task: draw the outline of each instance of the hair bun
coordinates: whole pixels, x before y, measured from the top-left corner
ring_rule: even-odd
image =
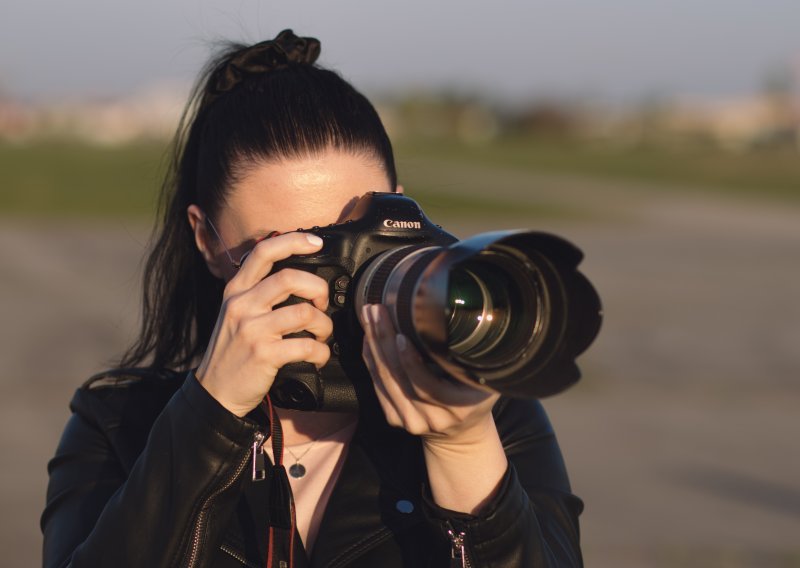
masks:
[[[227,63],[218,69],[214,83],[214,92],[218,94],[229,91],[235,87],[247,77],[287,67],[293,64],[311,65],[315,63],[321,51],[321,43],[315,38],[296,36],[290,28],[281,32],[272,40],[267,40],[235,52]]]

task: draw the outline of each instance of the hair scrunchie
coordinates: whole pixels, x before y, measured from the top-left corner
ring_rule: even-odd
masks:
[[[290,28],[279,33],[274,39],[261,42],[235,53],[231,59],[217,71],[213,80],[213,93],[217,95],[227,92],[233,89],[249,76],[256,75],[287,67],[293,64],[302,64],[311,65],[318,59],[321,49],[320,41],[314,38],[296,36]]]

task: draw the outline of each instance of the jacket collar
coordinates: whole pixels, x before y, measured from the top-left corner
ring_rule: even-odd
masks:
[[[311,568],[347,565],[354,559],[392,536],[424,521],[421,499],[425,475],[424,463],[419,439],[401,430],[389,427],[383,420],[376,421],[363,415],[349,448],[343,467],[324,514],[310,561]],[[247,476],[242,497],[233,516],[230,528],[224,540],[225,546],[258,566],[264,566],[267,552],[269,482],[253,482]]]

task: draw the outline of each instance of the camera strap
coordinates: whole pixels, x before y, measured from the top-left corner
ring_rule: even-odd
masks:
[[[275,414],[269,394],[265,399],[268,411],[273,453],[275,460],[270,478],[269,505],[269,526],[267,560],[267,567],[280,566],[281,560],[285,563],[288,556],[288,568],[292,568],[294,564],[294,556],[296,525],[295,506],[291,488],[283,461],[284,446],[282,430],[279,417]]]

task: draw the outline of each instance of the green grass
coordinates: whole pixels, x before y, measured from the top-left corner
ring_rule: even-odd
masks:
[[[472,145],[450,140],[401,140],[396,145],[398,155],[409,159],[420,157],[491,166],[538,173],[579,175],[596,178],[641,181],[672,188],[684,186],[688,188],[793,201],[800,201],[800,153],[791,149],[780,149],[734,153],[708,147],[699,147],[686,144],[673,147],[629,148],[613,143],[562,141],[508,137],[488,144]]]
[[[507,138],[483,145],[470,145],[451,140],[400,140],[396,146],[402,177],[414,180],[413,194],[431,216],[479,214],[483,216],[500,216],[510,211],[532,217],[572,216],[574,212],[557,204],[486,194],[458,194],[426,181],[423,176],[402,171],[402,167],[413,168],[414,162],[453,168],[463,163],[477,168],[483,165],[492,176],[498,170],[538,173],[576,175],[602,179],[645,180],[650,185],[711,190],[721,194],[758,196],[796,202],[800,201],[800,154],[788,150],[755,152],[737,155],[707,148],[658,148],[627,150],[618,145],[544,141],[539,139]],[[164,166],[166,142],[139,143],[116,147],[97,147],[64,140],[16,145],[0,143],[0,215],[105,217],[110,216],[147,218],[153,215]]]
[[[104,216],[149,217],[154,213],[163,170],[162,166],[166,145],[161,143],[145,143],[116,147],[96,147],[74,142],[42,142],[29,145],[0,144],[0,212],[7,214],[46,216]]]

